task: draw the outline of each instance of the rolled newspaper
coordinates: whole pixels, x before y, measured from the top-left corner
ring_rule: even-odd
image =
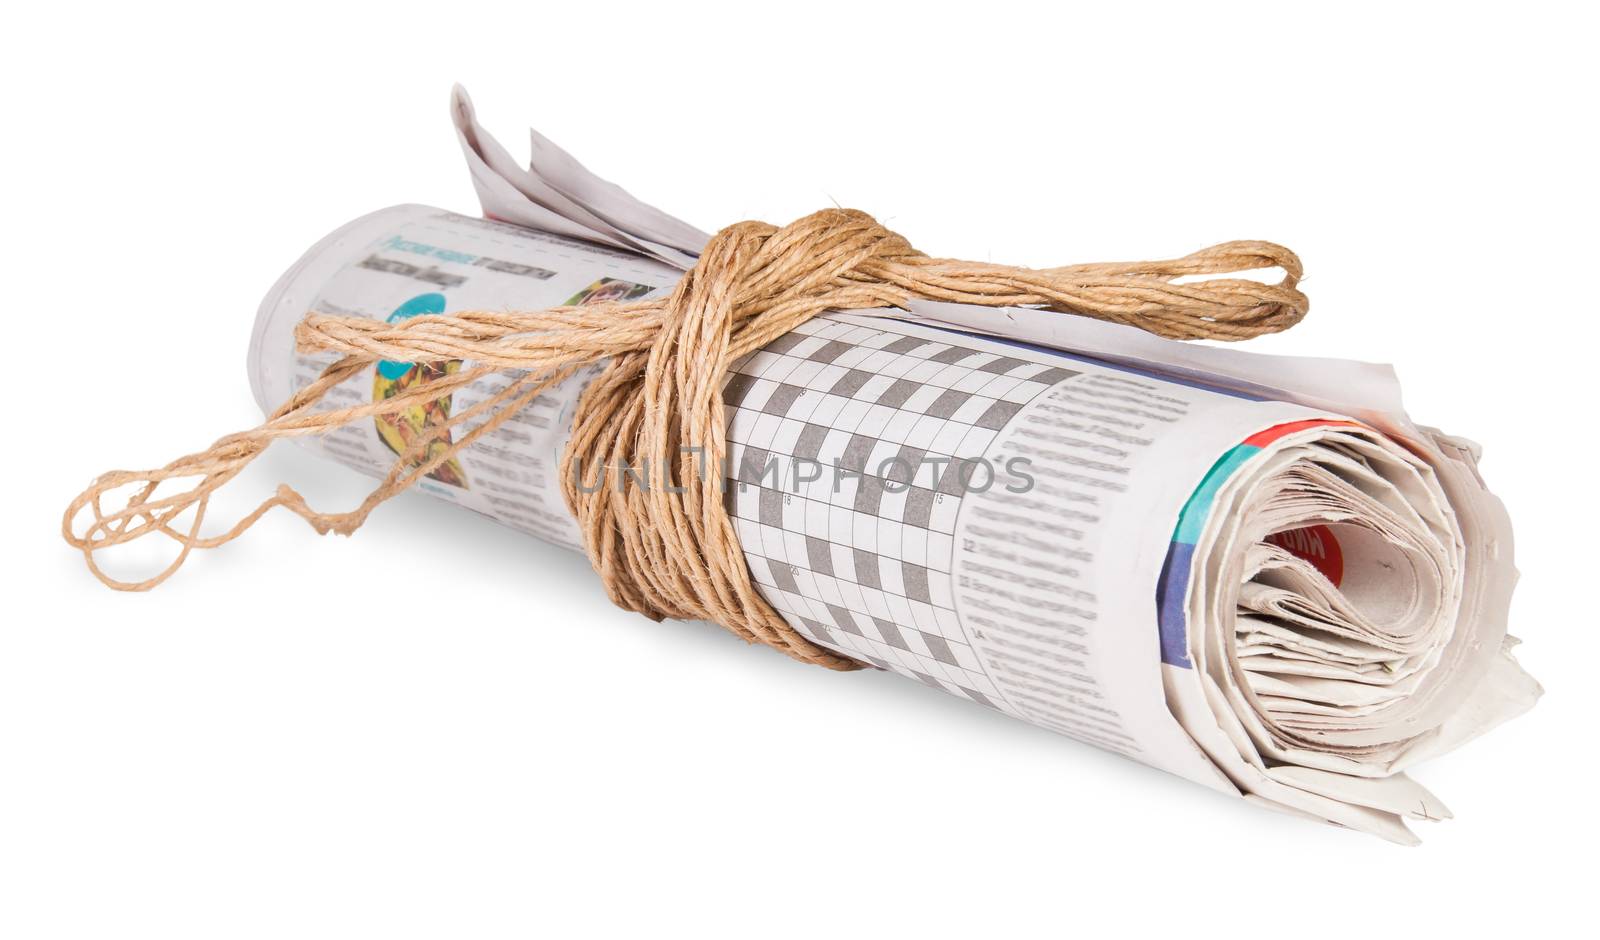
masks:
[[[1531,707],[1540,690],[1511,657],[1505,619],[1515,575],[1507,516],[1476,473],[1474,446],[1409,422],[1388,369],[1356,363],[1265,356],[1167,341],[1127,327],[1038,312],[917,302],[907,311],[823,315],[743,359],[727,380],[726,504],[762,596],[807,638],[842,655],[1266,806],[1413,843],[1404,819],[1448,816],[1443,805],[1402,771]],[[536,133],[531,168],[521,168],[480,128],[459,89],[452,110],[487,219],[407,204],[373,213],[332,232],[288,270],[262,303],[249,356],[252,387],[264,413],[315,378],[334,357],[296,353],[293,327],[307,311],[390,320],[465,310],[527,309],[633,299],[671,288],[706,236],[598,179]],[[530,534],[581,551],[582,539],[562,492],[564,474],[582,487],[671,485],[648,467],[564,467],[562,449],[591,370],[571,378],[427,476],[420,489]],[[503,374],[399,413],[299,441],[338,462],[381,477],[417,437],[506,387]],[[372,373],[339,386],[320,407],[343,407],[388,396],[464,368],[449,361],[379,363]]]

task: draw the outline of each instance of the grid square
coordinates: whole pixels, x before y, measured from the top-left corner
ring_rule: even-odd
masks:
[[[821,424],[807,423],[802,430],[794,446],[793,456],[810,460],[817,460],[819,456],[823,443],[827,436],[829,429]]]
[[[847,343],[837,340],[827,340],[808,354],[806,358],[818,362],[831,363],[853,348]]]
[[[997,356],[996,358],[978,367],[978,371],[996,375],[1006,374],[1019,367],[1027,365],[1024,361],[1004,356]]]
[[[829,542],[818,538],[807,536],[805,540],[806,555],[811,570],[816,573],[832,576],[833,572],[831,546]]]
[[[979,427],[999,431],[1022,407],[1021,403],[1001,400],[995,401],[973,422]]]
[[[851,398],[874,377],[872,373],[856,369],[850,369],[827,390],[831,394],[847,398]]]
[[[911,599],[931,604],[928,571],[926,567],[908,562],[901,562],[902,579],[906,596]]]
[[[879,555],[858,548],[852,550],[854,556],[853,561],[857,582],[863,586],[880,591],[882,586],[879,574]]]
[[[791,567],[786,563],[768,559],[764,559],[769,570],[772,583],[779,589],[791,594],[799,594],[800,590]]]
[[[758,517],[760,524],[783,527],[783,515],[784,497],[780,491],[768,488],[761,488],[759,492],[759,512]]]
[[[764,346],[761,352],[777,355],[788,352],[807,338],[803,333],[791,332],[782,335]]]
[[[904,638],[896,624],[887,620],[874,618],[873,623],[883,641],[893,647],[903,650],[909,649]]]
[[[902,405],[917,391],[924,386],[904,378],[900,378],[891,383],[877,398],[877,403],[884,406],[897,409]]]
[[[768,397],[760,409],[767,414],[781,416],[787,414],[790,408],[805,392],[805,388],[781,382],[777,387]]]
[[[884,351],[904,355],[912,352],[928,344],[926,340],[912,336],[903,336],[883,347]]]
[[[875,516],[879,515],[879,508],[884,492],[883,480],[875,476],[864,476],[859,482],[854,501],[853,508],[855,512],[867,514]]]
[[[928,528],[931,520],[934,497],[933,491],[922,487],[911,487],[907,492],[902,521],[909,525]]]

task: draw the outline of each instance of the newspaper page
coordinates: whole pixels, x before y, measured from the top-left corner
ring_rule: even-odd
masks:
[[[1166,341],[1132,329],[1044,311],[915,302],[910,310],[825,314],[738,362],[724,387],[727,429],[726,503],[751,572],[766,600],[809,639],[863,663],[1269,807],[1413,843],[1404,819],[1441,819],[1449,810],[1403,771],[1529,708],[1541,691],[1512,658],[1505,624],[1514,574],[1509,522],[1477,474],[1474,445],[1410,423],[1389,370],[1367,364],[1268,356]],[[356,220],[324,239],[284,275],[263,303],[251,349],[251,383],[264,412],[315,377],[331,359],[293,350],[292,327],[307,311],[390,320],[467,310],[526,309],[642,298],[671,288],[707,237],[598,178],[536,133],[530,167],[522,168],[482,129],[459,88],[451,112],[487,219],[398,205]],[[562,492],[563,474],[594,480],[561,460],[572,415],[593,368],[554,389],[421,482],[422,490],[559,545],[582,548]],[[484,400],[513,379],[499,375],[400,414],[304,441],[333,459],[379,477],[427,427]],[[385,363],[332,393],[323,407],[356,405],[470,366],[459,362]],[[591,485],[630,485],[625,470]]]

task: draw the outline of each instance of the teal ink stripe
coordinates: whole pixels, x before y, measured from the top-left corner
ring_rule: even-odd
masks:
[[[1233,473],[1243,464],[1262,450],[1259,446],[1240,444],[1229,450],[1213,465],[1183,508],[1173,538],[1177,542],[1194,545],[1202,531],[1216,493]]]

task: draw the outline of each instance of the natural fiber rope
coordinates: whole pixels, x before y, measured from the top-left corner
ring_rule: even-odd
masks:
[[[417,317],[397,323],[309,313],[295,329],[299,350],[343,356],[253,430],[224,437],[207,449],[151,471],[115,471],[98,477],[66,510],[62,532],[101,581],[118,590],[148,590],[172,575],[196,548],[213,548],[239,536],[273,506],[286,506],[321,532],[352,533],[376,507],[493,431],[539,395],[589,365],[605,364],[580,399],[563,464],[602,471],[607,467],[673,468],[672,486],[582,486],[576,474],[562,473],[566,499],[580,526],[589,557],[614,603],[647,616],[710,620],[751,641],[777,647],[795,658],[836,668],[857,666],[797,633],[757,592],[724,505],[721,474],[726,448],[722,384],[731,364],[824,311],[904,307],[915,297],[996,307],[1030,305],[1127,324],[1167,337],[1239,340],[1288,328],[1303,318],[1309,302],[1296,286],[1303,270],[1292,251],[1267,242],[1229,242],[1171,261],[1080,265],[1040,270],[926,257],[863,212],[832,208],[780,228],[748,221],[721,230],[667,298],[520,313],[474,312]],[[323,433],[354,421],[401,412],[506,369],[521,373],[501,391],[419,436],[360,507],[345,513],[318,513],[287,485],[221,535],[199,535],[211,497],[278,438]],[[465,359],[472,367],[416,384],[382,401],[331,410],[316,409],[329,390],[384,360],[410,362]],[[116,580],[100,569],[95,552],[154,533],[166,535],[182,546],[175,560],[158,575],[137,583]],[[1181,284],[1174,279],[1275,267],[1287,272],[1278,285],[1225,277]],[[136,488],[124,507],[108,513],[101,504],[109,492],[130,486]],[[424,462],[430,442],[481,421]],[[162,482],[197,479],[185,492],[158,497]],[[74,520],[87,508],[93,519],[81,535],[73,531]]]

